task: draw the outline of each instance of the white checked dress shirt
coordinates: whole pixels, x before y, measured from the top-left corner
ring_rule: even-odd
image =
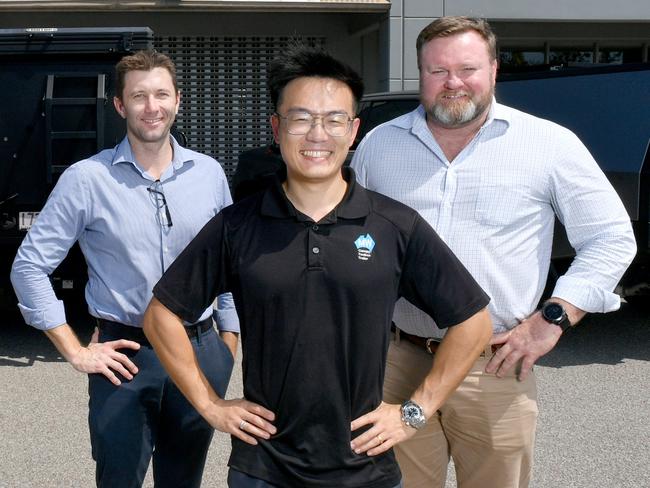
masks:
[[[607,312],[620,308],[620,298],[612,292],[636,253],[636,245],[629,218],[620,199],[586,148],[572,132],[556,124],[494,102],[486,121],[474,138],[452,162],[448,160],[427,126],[423,107],[379,126],[366,136],[356,151],[352,164],[362,185],[403,202],[417,210],[437,231],[492,299],[489,306],[496,333],[513,327],[534,311],[544,289],[550,262],[555,214],[565,226],[570,243],[576,251],[576,257],[567,273],[558,280],[553,294],[588,312]],[[408,333],[426,337],[443,335],[431,318],[401,298],[396,307],[394,321],[398,327]]]

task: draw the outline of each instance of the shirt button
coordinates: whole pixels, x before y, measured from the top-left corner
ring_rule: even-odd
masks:
[[[319,226],[317,225],[313,225],[312,228],[315,232],[316,231],[319,229]]]
[[[320,251],[319,247],[314,247],[313,246],[312,251],[314,254],[318,254]]]

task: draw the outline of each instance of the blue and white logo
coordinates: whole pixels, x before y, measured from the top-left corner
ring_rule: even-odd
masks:
[[[375,246],[375,242],[369,233],[365,235],[360,235],[354,242],[355,245],[358,251],[358,258],[365,261],[369,259]]]

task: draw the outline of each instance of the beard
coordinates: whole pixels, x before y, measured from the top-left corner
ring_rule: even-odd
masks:
[[[472,96],[465,92],[449,93],[445,93],[440,96],[437,102],[426,108],[427,115],[430,120],[445,128],[456,128],[464,126],[474,121],[483,115],[488,108],[494,96],[494,90],[493,88],[482,97]],[[447,100],[445,104],[440,102],[441,97],[452,95],[467,95],[467,97],[459,100]]]

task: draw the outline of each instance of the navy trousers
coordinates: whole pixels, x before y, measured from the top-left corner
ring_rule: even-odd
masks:
[[[208,450],[214,430],[196,411],[172,382],[149,344],[144,340],[139,351],[122,350],[140,370],[130,382],[121,377],[122,385],[116,387],[101,374],[89,374],[89,420],[92,454],[96,462],[96,483],[99,488],[140,488],[153,457],[153,475],[156,488],[199,488]],[[231,353],[214,328],[190,338],[201,367],[216,392],[223,398],[230,379],[234,361]],[[119,334],[100,329],[100,342],[120,339]]]

